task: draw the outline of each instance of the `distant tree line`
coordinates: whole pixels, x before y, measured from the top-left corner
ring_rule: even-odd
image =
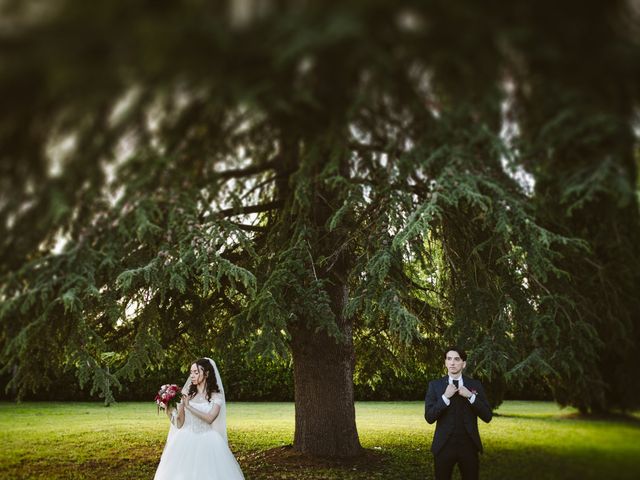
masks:
[[[224,375],[225,388],[228,401],[294,401],[293,371],[290,361],[279,358],[250,358],[245,350],[240,349],[212,354]],[[359,401],[381,401],[424,400],[428,380],[442,374],[443,369],[438,366],[431,368],[414,357],[396,360],[403,365],[400,370],[397,365],[378,364],[367,373],[363,371],[368,366],[356,367],[354,386],[355,399]],[[153,403],[153,398],[159,386],[166,383],[175,383],[182,385],[187,376],[187,365],[180,365],[180,355],[168,357],[160,368],[155,369],[133,382],[122,381],[122,390],[115,393],[116,401],[145,401]],[[95,395],[91,395],[89,387],[81,388],[77,383],[74,371],[58,372],[50,389],[27,393],[22,400],[29,401],[96,401]],[[521,384],[515,384],[507,387],[504,395],[505,399],[533,400],[552,400],[551,392],[540,377]],[[0,400],[15,401],[15,392],[4,389],[11,378],[6,374],[0,377]]]

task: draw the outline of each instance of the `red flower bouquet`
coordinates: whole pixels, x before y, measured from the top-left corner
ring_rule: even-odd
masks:
[[[155,397],[155,400],[158,406],[158,409],[176,408],[181,399],[181,388],[174,384],[165,384],[160,387],[160,389]]]

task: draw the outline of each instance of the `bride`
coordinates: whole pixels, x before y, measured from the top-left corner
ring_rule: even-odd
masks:
[[[208,358],[202,358],[192,364],[189,378],[184,387],[182,400],[178,405],[177,410],[167,411],[171,421],[170,431],[155,475],[154,480],[229,480],[244,479],[242,472],[227,444],[225,395],[221,379],[215,362]]]

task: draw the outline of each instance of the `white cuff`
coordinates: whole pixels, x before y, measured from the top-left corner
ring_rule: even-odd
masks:
[[[472,405],[474,403],[476,398],[476,394],[475,393],[470,396],[472,397],[469,397],[469,401]]]
[[[442,397],[443,400],[446,405],[449,406],[450,404],[450,399],[448,398],[443,394]]]

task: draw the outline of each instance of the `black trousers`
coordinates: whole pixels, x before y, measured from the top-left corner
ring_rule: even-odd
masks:
[[[466,432],[462,432],[458,435],[452,435],[438,453],[434,456],[435,476],[436,480],[451,480],[454,467],[457,463],[460,471],[462,480],[478,480],[479,476],[479,461],[477,448]]]

